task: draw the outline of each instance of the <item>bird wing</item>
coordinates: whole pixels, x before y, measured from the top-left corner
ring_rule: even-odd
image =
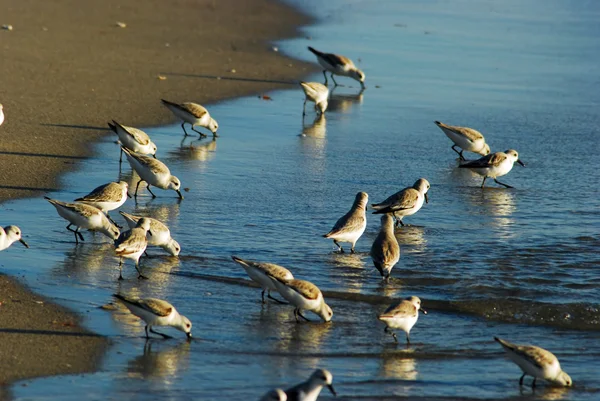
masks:
[[[207,109],[200,105],[195,103],[189,102],[185,103],[183,103],[181,108],[193,115],[198,119],[202,118],[205,114],[209,114],[208,113]]]
[[[329,236],[355,230],[359,227],[363,225],[365,221],[364,215],[359,210],[355,211],[351,211],[339,219],[335,224],[331,231],[324,235],[325,238],[329,237]]]
[[[286,285],[304,297],[312,300],[317,299],[321,292],[317,286],[307,281],[301,280],[290,280],[285,282]]]
[[[379,316],[381,317],[412,317],[416,316],[418,312],[416,307],[410,302],[405,300],[392,304]]]
[[[149,136],[143,131],[139,129],[133,127],[125,126],[113,120],[113,123],[118,126],[129,135],[137,142],[142,145],[146,145],[149,144],[150,140]]]
[[[159,316],[165,317],[172,313],[173,309],[174,309],[172,305],[166,301],[158,299],[152,298],[146,298],[148,299],[143,299],[139,301],[139,305],[143,308]]]
[[[148,168],[155,174],[170,174],[170,171],[166,165],[160,161],[151,157],[139,154],[131,151],[126,148],[122,147],[122,148],[126,153],[137,161],[142,165]]]
[[[413,208],[417,202],[419,197],[419,193],[416,189],[412,188],[406,188],[401,191],[393,195],[388,198],[383,202],[379,204],[373,205],[378,209],[373,213],[376,214],[389,213],[400,210]]]
[[[489,167],[496,166],[500,165],[503,161],[507,159],[507,155],[502,152],[495,152],[497,153],[490,154],[482,157],[476,160],[465,163],[458,166],[461,168],[484,168]]]

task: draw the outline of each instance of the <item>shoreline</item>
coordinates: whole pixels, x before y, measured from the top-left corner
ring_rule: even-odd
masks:
[[[173,115],[160,104],[160,98],[208,104],[264,92],[289,85],[317,68],[313,65],[296,60],[272,50],[270,42],[299,36],[301,27],[312,22],[311,18],[289,5],[271,0],[253,0],[250,4],[227,0],[217,2],[208,0],[171,2],[147,1],[141,9],[134,0],[76,3],[72,0],[53,2],[26,0],[17,3],[0,0],[4,23],[13,25],[13,31],[0,30],[0,75],[10,78],[0,90],[0,102],[4,105],[5,121],[0,130],[0,206],[11,200],[38,196],[61,188],[61,177],[64,173],[77,170],[82,162],[94,154],[94,145],[111,133],[105,124],[112,119],[133,126],[154,126],[174,122]],[[109,344],[109,339],[91,333],[80,325],[80,317],[67,309],[52,303],[27,289],[18,279],[0,274],[0,357],[19,362],[0,369],[0,384],[6,385],[19,380],[55,375],[83,373],[96,371]],[[2,225],[17,224],[7,212]],[[125,22],[126,28],[118,27],[116,22]]]

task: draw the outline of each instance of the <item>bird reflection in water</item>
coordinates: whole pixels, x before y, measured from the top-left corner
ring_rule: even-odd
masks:
[[[468,200],[473,206],[481,209],[486,216],[490,216],[491,220],[490,228],[495,230],[501,238],[508,239],[516,236],[517,232],[513,229],[515,222],[512,216],[516,210],[514,191],[508,190],[504,188],[488,187],[490,188],[478,189],[470,192]]]
[[[403,350],[401,353],[397,352],[386,352],[382,354],[380,374],[384,377],[403,380],[414,381],[418,379],[417,360],[409,356],[410,352],[414,352],[414,350]]]
[[[368,255],[359,253],[344,253],[334,252],[329,254],[326,263],[332,266],[332,268],[328,270],[341,291],[352,293],[360,293],[364,284],[364,270],[367,266],[366,263],[371,261]]]
[[[99,285],[110,279],[110,275],[114,273],[116,278],[118,274],[118,260],[114,254],[114,246],[112,242],[106,243],[99,243],[92,246],[75,246],[71,251],[66,252],[64,261],[56,266],[54,270],[62,275],[73,276],[86,281],[87,283]]]
[[[189,357],[191,342],[186,341],[173,345],[172,343],[154,339],[146,341],[144,348],[143,354],[129,361],[127,365],[127,373],[129,377],[136,378],[158,380],[168,379],[176,377],[189,368]]]
[[[276,351],[288,353],[317,352],[321,352],[323,344],[332,328],[332,323],[323,323],[315,319],[315,321],[296,323],[293,313],[293,307],[289,307],[284,309],[288,316],[282,317],[279,325],[280,329],[278,334],[279,340],[273,344]]]
[[[186,137],[184,137],[179,148],[169,153],[177,158],[187,160],[194,160],[202,162],[206,162],[211,160],[216,156],[217,143],[216,139],[205,141],[192,140],[189,144],[185,144]]]
[[[427,240],[424,235],[425,231],[423,227],[415,226],[411,225],[396,229],[394,234],[401,248],[401,253],[419,252],[421,253],[425,251],[427,246]]]
[[[359,92],[355,94],[349,94],[335,93],[337,87],[330,90],[330,96],[328,104],[328,112],[348,113],[352,109],[354,105],[359,105],[363,103],[363,95],[364,89]]]
[[[553,401],[565,399],[568,394],[570,390],[568,387],[558,387],[546,386],[539,389],[535,389],[535,400],[542,400]],[[532,391],[525,387],[521,387],[520,390],[522,395],[532,395]]]
[[[303,120],[303,124],[301,136],[304,137],[318,139],[324,139],[326,136],[326,125],[327,121],[325,115],[321,113],[321,115],[316,116],[312,124],[304,124]]]

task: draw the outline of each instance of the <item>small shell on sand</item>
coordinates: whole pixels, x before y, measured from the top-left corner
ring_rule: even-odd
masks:
[[[6,30],[11,31],[13,30],[13,26],[9,24],[4,24],[3,26],[2,24],[2,29]]]
[[[121,28],[125,28],[127,25],[126,23],[117,21],[116,24],[116,26]]]

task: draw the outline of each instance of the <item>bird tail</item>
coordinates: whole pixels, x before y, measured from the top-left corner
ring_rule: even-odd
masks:
[[[501,344],[505,349],[513,350],[517,347],[513,344],[505,340],[501,339],[497,337],[494,337],[494,340]]]
[[[322,56],[323,54],[323,53],[309,46],[308,45],[308,50],[317,56]]]

